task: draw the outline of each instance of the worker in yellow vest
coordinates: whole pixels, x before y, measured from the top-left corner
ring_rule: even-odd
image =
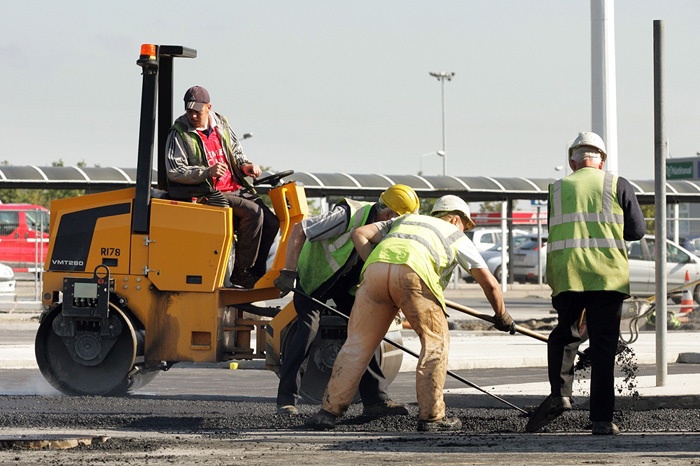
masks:
[[[513,331],[514,322],[506,310],[499,284],[490,272],[475,246],[463,232],[475,228],[467,204],[457,196],[449,195],[441,198],[435,203],[430,216],[410,214],[359,228],[351,235],[355,248],[365,263],[363,275],[350,316],[347,339],[336,359],[328,386],[324,395],[322,409],[305,423],[307,427],[318,430],[334,429],[337,418],[346,411],[356,391],[360,378],[377,347],[400,309],[420,339],[421,349],[416,371],[416,387],[419,410],[418,431],[444,431],[461,429],[461,421],[455,417],[447,417],[443,394],[449,347],[449,332],[443,292],[450,280],[453,271],[458,264],[468,271],[482,288],[494,311],[495,327],[503,331]]]
[[[587,333],[590,340],[589,352],[591,363],[590,413],[593,435],[612,435],[620,433],[613,420],[615,398],[614,389],[614,369],[623,300],[629,297],[629,268],[625,241],[638,240],[645,234],[646,223],[633,189],[627,180],[602,170],[607,156],[603,140],[594,132],[582,132],[569,148],[569,164],[574,173],[550,185],[548,211],[547,278],[552,291],[552,304],[558,315],[558,324],[548,337],[548,371],[551,393],[534,412],[525,428],[527,432],[536,432],[565,411],[570,410],[575,358],[583,338],[578,327],[585,309]]]
[[[319,330],[321,314],[321,307],[310,298],[325,303],[332,300],[338,311],[349,314],[355,299],[355,293],[363,263],[359,259],[351,239],[351,233],[363,225],[418,211],[420,204],[417,194],[411,187],[403,184],[395,184],[386,189],[375,203],[342,198],[329,212],[302,220],[292,228],[285,258],[285,266],[274,283],[283,296],[295,289],[295,284],[302,293],[295,293],[293,300],[297,316],[297,327],[288,349],[283,358],[279,374],[280,378],[277,397],[277,415],[299,415],[297,404],[301,382],[301,368],[308,357]],[[364,407],[363,414],[372,417],[409,414],[406,407],[391,400],[388,391],[388,382],[381,368],[379,355],[375,354],[359,385],[359,391]]]

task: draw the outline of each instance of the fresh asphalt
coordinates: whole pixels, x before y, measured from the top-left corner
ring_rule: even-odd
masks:
[[[448,369],[495,395],[517,399],[524,404],[535,404],[549,392],[546,377],[546,344],[525,335],[513,335],[491,330],[468,331],[450,330],[451,343]],[[626,396],[638,400],[637,395],[647,403],[692,408],[700,407],[700,357],[697,353],[698,332],[668,332],[666,343],[666,360],[662,365],[657,361],[656,336],[654,332],[641,332],[638,338],[631,346],[634,353],[633,363],[637,366],[634,389],[619,394],[623,404]],[[12,377],[0,376],[0,394],[18,393],[24,390],[14,381],[27,379],[42,393],[50,393],[53,389],[42,380],[34,359],[33,342],[38,324],[38,309],[15,309],[11,312],[0,312],[0,370],[28,371],[26,376],[19,377],[18,371]],[[555,317],[549,302],[549,288],[545,285],[516,285],[505,292],[504,296],[510,313],[517,322]],[[446,291],[447,299],[471,307],[484,314],[492,314],[487,301],[477,285],[461,284],[457,286],[451,284]],[[498,401],[448,376],[446,387],[446,394],[472,394],[470,398],[477,406],[492,407]],[[414,377],[415,357],[404,354],[400,373],[392,385],[392,390],[405,386],[412,394],[415,384]],[[266,388],[257,385],[256,390],[259,394],[269,390],[272,397],[276,389],[276,376],[270,373],[263,377],[257,370],[263,367],[263,361],[242,361],[239,365],[241,375],[247,369],[256,370],[256,377],[269,381]],[[420,352],[420,344],[412,330],[402,330],[403,345],[414,352]],[[228,368],[228,364],[195,364],[181,363],[172,370],[221,369]],[[587,390],[587,374],[583,373],[580,379],[580,396],[585,402]],[[449,320],[475,319],[450,309]],[[159,385],[154,382],[142,388],[147,392],[153,391]],[[623,385],[624,373],[620,372],[617,384]],[[167,379],[166,374],[157,376],[156,381]]]

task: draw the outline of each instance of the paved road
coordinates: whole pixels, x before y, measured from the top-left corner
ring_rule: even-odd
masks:
[[[451,415],[459,415],[465,429],[453,434],[417,434],[414,373],[401,371],[390,388],[393,398],[409,405],[410,416],[371,420],[360,417],[360,406],[353,406],[334,432],[320,433],[303,430],[303,420],[318,408],[302,402],[300,418],[283,418],[274,415],[277,377],[269,371],[249,369],[233,371],[217,366],[179,364],[128,398],[63,397],[47,384],[37,369],[0,369],[0,440],[25,436],[80,435],[111,437],[105,444],[67,451],[0,449],[0,464],[210,464],[214,465],[235,464],[260,465],[279,464],[455,464],[564,465],[585,463],[631,465],[659,464],[700,464],[700,412],[696,409],[670,409],[643,411],[626,407],[615,415],[624,433],[616,438],[590,436],[586,410],[577,409],[556,420],[546,434],[523,434],[526,418],[521,412],[495,403],[499,407],[482,408],[485,395],[466,394],[463,384],[448,377],[446,399]],[[458,370],[454,372],[479,386],[506,385],[546,380],[545,367]],[[30,322],[7,330],[0,321],[0,342],[31,343],[37,325]],[[518,309],[518,302],[546,303],[545,298],[527,295],[508,298],[513,313],[548,312],[547,306]],[[540,390],[537,396],[503,396],[528,411],[541,399]],[[487,313],[488,306],[479,295],[451,297]],[[698,365],[670,364],[669,374],[697,374]],[[639,368],[639,375],[654,374],[653,364]]]

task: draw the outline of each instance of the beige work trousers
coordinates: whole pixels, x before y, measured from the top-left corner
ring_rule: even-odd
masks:
[[[416,370],[416,389],[419,408],[419,419],[429,421],[442,419],[445,415],[445,407],[443,391],[446,376],[449,347],[449,335],[447,318],[437,299],[423,281],[409,266],[377,262],[369,265],[365,271],[364,278],[359,287],[354,305],[350,314],[347,339],[337,356],[331,377],[323,398],[323,409],[339,416],[344,414],[358,389],[360,378],[365,371],[371,358],[387,332],[400,308],[418,336],[421,344],[421,350]]]

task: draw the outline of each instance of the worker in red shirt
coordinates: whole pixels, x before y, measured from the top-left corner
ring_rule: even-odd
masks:
[[[256,178],[262,174],[261,168],[248,160],[226,117],[213,111],[208,91],[199,85],[187,90],[184,97],[186,113],[178,118],[173,124],[166,143],[166,165],[168,181],[168,192],[171,198],[187,200],[197,198],[199,202],[215,205],[232,207],[236,231],[235,263],[231,281],[233,286],[251,288],[266,271],[266,260],[279,228],[279,222],[276,216],[262,201],[245,177]]]

